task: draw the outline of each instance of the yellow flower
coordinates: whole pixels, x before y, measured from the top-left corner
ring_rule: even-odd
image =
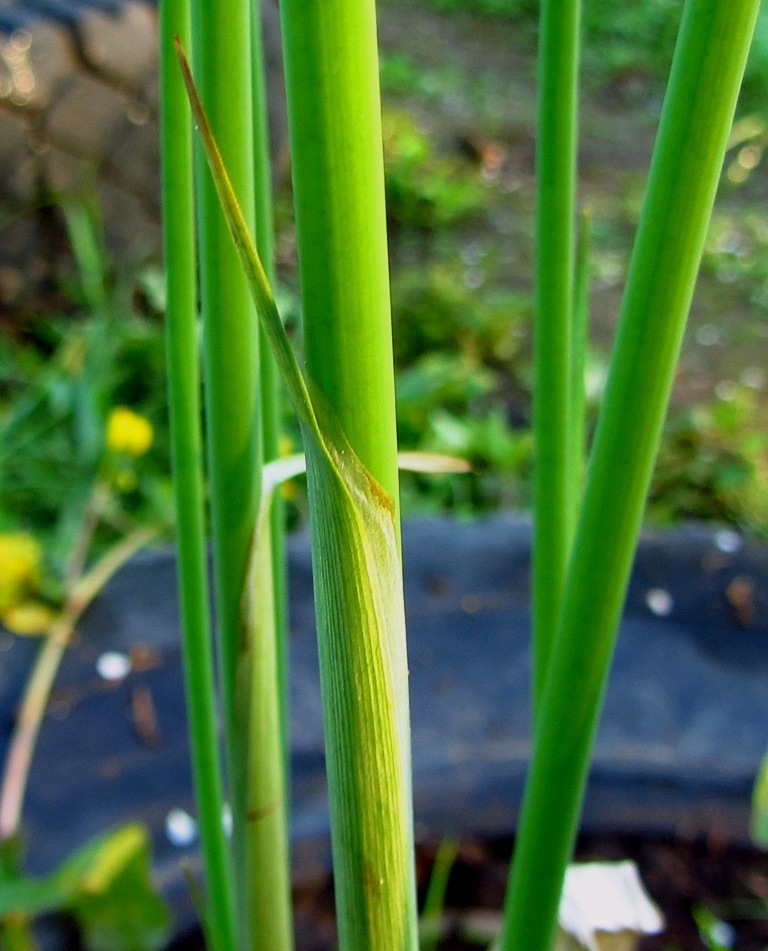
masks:
[[[56,615],[50,608],[41,602],[33,601],[27,601],[14,605],[3,611],[0,616],[5,627],[10,631],[19,635],[29,636],[42,635],[49,631]]]
[[[153,441],[153,429],[149,419],[123,406],[112,409],[107,422],[106,437],[107,447],[113,452],[135,457],[145,454],[151,446]]]
[[[28,533],[0,533],[0,610],[4,610],[17,604],[29,589],[33,589],[39,580],[42,551],[37,541]]]

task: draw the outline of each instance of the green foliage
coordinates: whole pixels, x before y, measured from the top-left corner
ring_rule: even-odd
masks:
[[[705,906],[699,906],[693,909],[693,916],[699,931],[699,935],[704,946],[710,951],[729,951],[733,946],[733,932],[731,926],[719,918]]]
[[[762,536],[768,536],[768,434],[761,419],[761,399],[753,388],[740,384],[720,384],[712,402],[695,405],[673,417],[667,427],[655,473],[649,501],[651,517],[662,522],[693,519],[727,522]]]
[[[752,806],[750,828],[751,836],[755,844],[764,849],[768,846],[768,756],[764,756],[755,781],[752,794]]]
[[[527,338],[530,325],[530,302],[526,296],[500,289],[479,296],[466,280],[465,267],[460,261],[458,267],[445,263],[428,268],[401,268],[395,275],[393,289],[398,405],[398,431],[402,447],[429,452],[453,454],[470,462],[474,475],[433,478],[410,474],[403,476],[404,491],[410,510],[447,510],[467,512],[525,505],[530,501],[529,483],[532,459],[531,435],[524,426],[527,403],[525,379],[529,360]]]
[[[393,307],[395,314],[395,357],[398,368],[409,367],[424,354],[447,351],[464,354],[467,358],[503,374],[506,380],[520,373],[520,363],[527,351],[527,336],[530,330],[531,304],[528,296],[499,287],[478,293],[475,271],[460,259],[435,263],[425,268],[421,266],[401,267],[393,277]]]
[[[430,4],[436,9],[448,12],[475,12],[482,15],[506,17],[510,18],[535,16],[538,11],[539,5],[538,0],[430,0]]]
[[[384,152],[385,156],[387,209],[389,219],[397,224],[429,229],[449,227],[477,214],[485,207],[489,195],[471,166],[455,157],[439,155],[432,140],[418,125],[414,119],[403,111],[387,110],[383,117]]]
[[[644,0],[640,3],[617,5],[609,0],[584,0],[582,10],[583,35],[582,56],[585,81],[596,87],[612,86],[630,99],[645,101],[658,93],[668,71],[684,0]],[[540,3],[536,0],[427,0],[434,9],[446,13],[512,20],[534,46]],[[742,99],[748,106],[765,112],[768,106],[768,7],[760,12],[750,57],[746,69]]]
[[[150,420],[156,434],[155,445],[141,461],[113,459],[116,496],[109,519],[113,525],[99,537],[100,545],[112,541],[128,524],[168,518],[167,427],[162,390],[163,368],[162,327],[127,310],[109,314],[55,318],[40,326],[35,339],[0,337],[0,454],[4,462],[0,474],[0,529],[24,527],[44,539],[48,559],[61,566],[71,550],[85,503],[93,488],[94,475],[104,457],[106,423],[112,407],[128,404]]]
[[[0,937],[4,921],[31,923],[36,916],[52,912],[66,913],[77,921],[89,951],[157,951],[167,939],[170,922],[168,910],[155,893],[150,882],[150,853],[148,833],[140,825],[130,824],[92,840],[74,853],[55,871],[44,877],[32,878],[22,872],[18,839],[8,839],[0,844]]]

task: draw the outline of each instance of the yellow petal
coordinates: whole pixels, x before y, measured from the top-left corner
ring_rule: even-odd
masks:
[[[138,457],[146,453],[152,444],[154,436],[152,424],[147,418],[126,407],[119,406],[113,409],[108,417],[106,435],[107,447],[113,452]]]
[[[49,631],[56,615],[49,607],[40,602],[28,601],[10,607],[2,613],[2,621],[6,628],[16,634],[26,636],[36,636],[45,634]]]

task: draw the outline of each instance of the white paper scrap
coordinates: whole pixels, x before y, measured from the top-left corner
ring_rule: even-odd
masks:
[[[559,922],[561,929],[582,947],[591,951],[604,951],[606,944],[599,937],[624,933],[629,937],[660,933],[664,927],[664,921],[658,909],[650,899],[642,883],[635,862],[623,861],[615,863],[604,862],[569,865],[566,875],[559,912]]]

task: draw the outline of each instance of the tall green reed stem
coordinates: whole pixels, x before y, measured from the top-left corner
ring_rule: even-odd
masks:
[[[589,274],[589,258],[591,235],[590,216],[585,212],[581,212],[574,275],[574,299],[572,317],[570,395],[569,399],[571,419],[569,428],[571,457],[570,468],[571,477],[569,510],[572,523],[575,527],[584,486],[587,442],[586,423],[586,368],[588,348]]]
[[[534,755],[526,787],[505,912],[502,951],[547,951],[553,941],[564,872],[572,851],[605,684],[658,444],[740,84],[759,6],[759,0],[688,0],[684,12],[626,287],[614,353],[589,466],[588,478],[553,653],[536,723]]]
[[[375,7],[373,0],[286,0],[281,6],[308,377],[365,467],[391,499],[398,533],[398,489],[391,332]],[[413,863],[405,626],[393,622],[381,633],[390,640],[374,648],[385,656],[370,655],[366,633],[335,623],[335,600],[349,598],[355,564],[343,564],[337,529],[328,517],[318,476],[309,468],[314,557],[320,570],[337,563],[336,579],[328,577],[328,597],[318,597],[318,625],[340,946],[345,951],[417,948],[417,928]],[[391,680],[393,703],[389,708],[371,664]],[[377,749],[394,751],[389,767],[377,767]],[[393,563],[386,570],[400,572]]]
[[[573,531],[572,490],[571,358],[574,270],[578,63],[580,0],[543,0],[540,19],[539,88],[536,165],[537,183],[536,233],[534,438],[535,442],[533,570],[533,684],[534,710],[540,705],[556,630]]]
[[[391,318],[388,271],[375,7],[371,0],[333,0],[329,2],[289,0],[281,3],[307,366],[309,375],[333,410],[360,459],[399,506],[395,424]]]
[[[255,212],[255,233],[256,245],[269,282],[274,286],[275,276],[274,222],[270,132],[269,127],[268,94],[261,3],[252,3],[252,66]],[[284,536],[285,513],[280,494],[276,493],[272,501],[270,533],[271,537],[275,624],[277,647],[278,676],[281,698],[281,731],[286,761],[286,774],[289,766],[287,683],[287,584]],[[281,421],[281,402],[277,370],[267,342],[260,326],[260,386],[262,417],[262,441],[264,462],[278,458],[280,451]]]
[[[285,789],[286,773],[280,689],[275,669],[276,635],[273,620],[256,630],[246,614],[248,566],[260,498],[263,436],[260,395],[259,329],[247,282],[231,240],[203,155],[199,162],[198,222],[201,301],[203,315],[206,410],[222,709],[227,750],[229,789],[232,806],[238,949],[288,949],[292,942]],[[194,0],[192,7],[193,53],[209,115],[237,197],[251,227],[255,217],[253,94],[253,46],[255,15],[249,0],[220,0],[216,4]],[[268,234],[272,221],[264,223],[263,234]]]
[[[161,7],[161,118],[164,242],[167,289],[166,342],[176,518],[179,590],[184,644],[183,656],[192,763],[206,883],[206,926],[216,951],[236,951],[234,886],[230,856],[222,821],[224,803],[208,588],[200,395],[200,357],[197,339],[197,290],[192,141],[192,125],[185,91],[173,47],[174,35],[189,43],[189,0],[163,0]]]
[[[258,406],[258,374],[259,360],[257,324],[244,277],[233,248],[208,171],[201,158],[198,163],[198,203],[201,310],[203,315],[204,362],[216,595],[225,729],[231,728],[241,598],[252,531],[258,509],[261,456],[261,430]],[[222,0],[214,4],[201,0],[192,0],[193,57],[200,80],[200,90],[239,199],[251,226],[254,219],[250,4],[241,0]]]

